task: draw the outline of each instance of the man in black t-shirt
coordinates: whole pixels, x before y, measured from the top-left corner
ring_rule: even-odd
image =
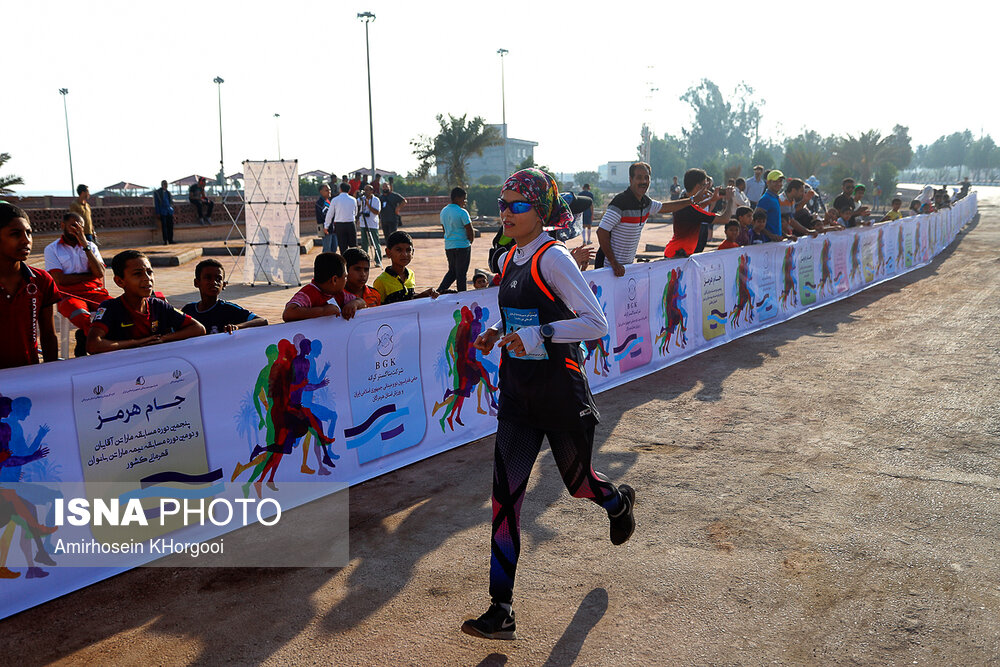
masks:
[[[381,194],[379,198],[382,206],[379,212],[379,216],[380,226],[383,234],[383,238],[387,239],[401,224],[400,210],[406,203],[406,199],[400,194],[393,192],[389,183],[383,183],[381,187]]]

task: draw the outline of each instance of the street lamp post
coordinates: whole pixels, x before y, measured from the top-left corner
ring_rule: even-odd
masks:
[[[509,175],[507,136],[507,127],[505,111],[505,89],[504,56],[510,52],[507,49],[501,48],[497,51],[501,60],[501,81],[502,103],[502,117],[503,139],[504,169],[504,174]]]
[[[76,185],[73,171],[72,154],[71,149],[70,134],[68,122],[68,111],[66,99],[68,92],[68,88],[60,88],[59,92],[63,99],[64,103],[64,113],[67,138],[67,143],[69,158],[69,164],[71,175],[71,196],[75,191]]]
[[[221,105],[221,86],[224,82],[223,78],[218,76],[213,79],[213,82],[217,84],[218,94],[219,131],[220,139],[220,171],[218,177],[219,184],[224,188],[225,184],[223,142],[222,118]]]
[[[369,35],[368,25],[376,19],[375,13],[369,11],[357,14],[357,18],[364,22],[365,26],[366,50],[366,59],[368,83],[369,118],[370,132],[371,168],[371,179],[374,180],[376,172],[374,152],[373,120],[372,109],[371,77],[370,62]]]
[[[274,112],[273,117],[275,118],[276,128],[277,147],[278,155],[278,159],[281,160],[280,137],[280,114]]]

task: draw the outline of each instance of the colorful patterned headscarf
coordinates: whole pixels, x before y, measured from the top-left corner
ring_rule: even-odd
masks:
[[[511,175],[500,190],[511,190],[523,196],[534,208],[543,222],[543,230],[548,231],[564,229],[572,223],[574,216],[566,202],[559,196],[558,187],[553,178],[545,172],[535,168],[526,168]]]

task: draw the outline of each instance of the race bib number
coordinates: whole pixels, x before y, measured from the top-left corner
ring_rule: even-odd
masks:
[[[517,331],[524,327],[539,326],[540,322],[537,309],[526,309],[510,308],[503,308],[505,327],[504,335],[508,335]],[[543,345],[533,351],[529,352],[523,356],[514,358],[521,360],[545,360],[549,358]]]

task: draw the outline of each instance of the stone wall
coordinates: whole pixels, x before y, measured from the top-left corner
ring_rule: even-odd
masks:
[[[104,230],[159,228],[159,218],[155,213],[152,197],[136,198],[113,198],[119,201],[130,200],[134,202],[126,205],[112,204],[102,198],[91,203],[92,218],[98,235]],[[67,200],[66,205],[47,208],[25,208],[35,233],[60,233],[62,217],[68,210],[68,198],[58,198]],[[407,199],[407,203],[402,215],[435,214],[451,201],[447,196],[414,196]],[[196,210],[186,199],[174,198],[174,219],[175,227],[197,226]],[[315,200],[300,200],[300,222],[303,227],[310,230],[315,223]],[[230,219],[221,203],[216,201],[211,221],[216,225],[229,223]],[[244,222],[243,206],[237,203],[227,205],[238,222]],[[12,203],[19,204],[17,198],[9,198]],[[34,203],[25,200],[25,204]]]

